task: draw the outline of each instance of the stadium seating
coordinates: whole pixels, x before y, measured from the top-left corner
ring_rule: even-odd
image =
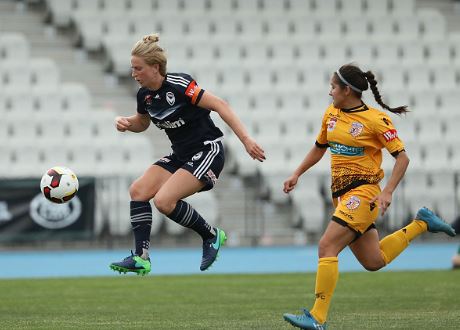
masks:
[[[239,141],[219,119],[215,118],[228,136],[226,140],[230,161],[242,176],[262,175],[270,192],[278,191],[280,178],[296,167],[314,141],[324,111],[330,102],[329,81],[332,74],[340,65],[353,61],[375,72],[384,102],[392,106],[409,105],[412,112],[402,118],[391,115],[411,158],[411,168],[434,172],[460,159],[459,152],[448,143],[446,147],[433,147],[432,141],[452,141],[459,121],[453,111],[457,105],[460,82],[460,38],[448,35],[446,20],[437,10],[416,7],[416,0],[293,0],[277,1],[265,0],[197,1],[173,0],[119,0],[115,1],[47,0],[51,21],[57,27],[73,28],[80,39],[80,47],[89,52],[97,52],[103,58],[108,72],[122,78],[130,76],[129,54],[133,43],[143,35],[157,31],[161,33],[160,42],[168,52],[169,70],[190,72],[203,87],[227,99],[249,129],[276,159],[262,164],[255,163],[247,156]],[[30,57],[30,46],[21,34],[0,35],[0,87],[0,111],[13,115],[20,109],[30,109],[31,113],[91,111],[91,95],[84,87],[72,84],[61,84],[58,70],[47,60],[31,59],[35,62],[28,66],[12,64],[15,60]],[[88,136],[102,131],[104,136],[113,126],[95,123],[93,127],[83,125],[77,121],[68,131],[55,133],[67,139],[75,135]],[[291,201],[306,213],[304,198],[314,203],[325,200],[319,193],[324,184],[315,182],[312,196],[287,198],[276,193],[271,194],[277,203]],[[104,144],[99,151],[94,151],[96,160],[114,157],[112,161],[139,156],[126,150],[126,154],[110,155],[110,144]],[[426,196],[411,197],[410,188],[404,188],[407,203],[411,206],[423,201]],[[309,228],[313,231],[321,230],[322,211],[318,211]],[[329,172],[328,166],[318,164],[311,172],[321,177]],[[32,86],[31,95],[21,96],[15,86]],[[392,170],[393,158],[384,156],[384,168]],[[38,131],[48,132],[50,127],[40,118]],[[371,93],[365,93],[364,100],[371,105],[376,105]],[[9,118],[11,135],[18,129]],[[142,168],[132,164],[136,173]],[[26,133],[31,135],[36,126]]]
[[[5,126],[0,144],[6,147],[5,165],[12,171],[2,173],[3,176],[16,177],[38,177],[49,167],[58,165],[51,163],[54,159],[70,167],[80,176],[108,176],[119,175],[124,171],[133,170],[127,173],[139,174],[139,167],[129,162],[124,150],[116,147],[122,140],[116,133],[113,123],[115,115],[113,111],[93,109],[91,103],[91,95],[84,85],[77,83],[62,83],[57,65],[49,58],[30,58],[30,45],[25,37],[17,33],[1,33],[0,40],[2,60],[0,66],[0,112],[5,119]],[[148,144],[144,144],[146,152],[140,154],[151,159]],[[24,89],[29,89],[31,93],[24,93]],[[120,167],[127,160],[127,166]],[[65,143],[67,151],[61,146]],[[137,157],[135,161],[143,161]],[[56,156],[52,155],[56,149]],[[8,146],[15,145],[14,149]]]

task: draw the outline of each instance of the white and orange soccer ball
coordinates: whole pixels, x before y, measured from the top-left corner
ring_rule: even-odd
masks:
[[[60,166],[55,166],[46,171],[46,172],[42,177],[40,185],[40,189],[45,197],[52,202],[60,204],[65,203],[71,200],[76,194],[79,188],[79,184],[78,179],[74,172],[70,169],[66,167]]]

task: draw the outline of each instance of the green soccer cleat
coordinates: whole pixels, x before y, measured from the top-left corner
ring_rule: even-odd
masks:
[[[326,323],[322,324],[317,321],[310,313],[308,310],[304,309],[304,313],[300,315],[289,314],[287,313],[283,315],[283,318],[292,325],[301,329],[314,330],[326,330],[327,326],[326,327]]]
[[[443,232],[452,237],[454,237],[456,234],[455,230],[448,224],[441,219],[433,212],[426,207],[422,207],[417,213],[415,219],[423,221],[427,224],[428,231],[434,233]]]
[[[137,255],[134,255],[131,250],[131,255],[125,258],[120,262],[114,262],[109,265],[110,269],[117,271],[121,274],[122,273],[126,274],[128,272],[133,272],[143,276],[147,274],[151,271],[151,266],[150,257],[146,260]]]
[[[219,228],[215,227],[216,235],[215,237],[207,240],[203,241],[203,250],[202,259],[200,267],[200,270],[203,271],[207,270],[215,261],[217,258],[220,247],[224,245],[227,238],[225,232]]]

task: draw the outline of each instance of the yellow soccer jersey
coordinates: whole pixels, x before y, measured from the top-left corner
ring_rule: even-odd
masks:
[[[384,175],[381,168],[382,158],[382,148],[386,148],[393,156],[404,150],[404,145],[399,138],[396,130],[389,116],[374,108],[370,108],[365,105],[350,109],[337,109],[331,104],[323,116],[321,130],[317,137],[316,146],[321,147],[330,147],[331,156],[332,194],[334,198],[340,196],[349,190],[364,184],[378,184]]]

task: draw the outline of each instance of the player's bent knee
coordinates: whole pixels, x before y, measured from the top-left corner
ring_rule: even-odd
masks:
[[[161,196],[156,196],[153,201],[155,206],[159,212],[160,212],[165,215],[167,215],[171,213],[174,210],[176,202],[175,204],[175,202],[168,199],[164,198]]]
[[[374,272],[379,270],[381,269],[385,266],[385,262],[382,260],[383,261],[378,261],[371,263],[367,264],[363,264],[363,267],[368,271]]]
[[[150,194],[142,188],[142,186],[136,182],[135,182],[129,187],[129,192],[131,200],[136,201],[148,201],[154,196],[150,196]]]

